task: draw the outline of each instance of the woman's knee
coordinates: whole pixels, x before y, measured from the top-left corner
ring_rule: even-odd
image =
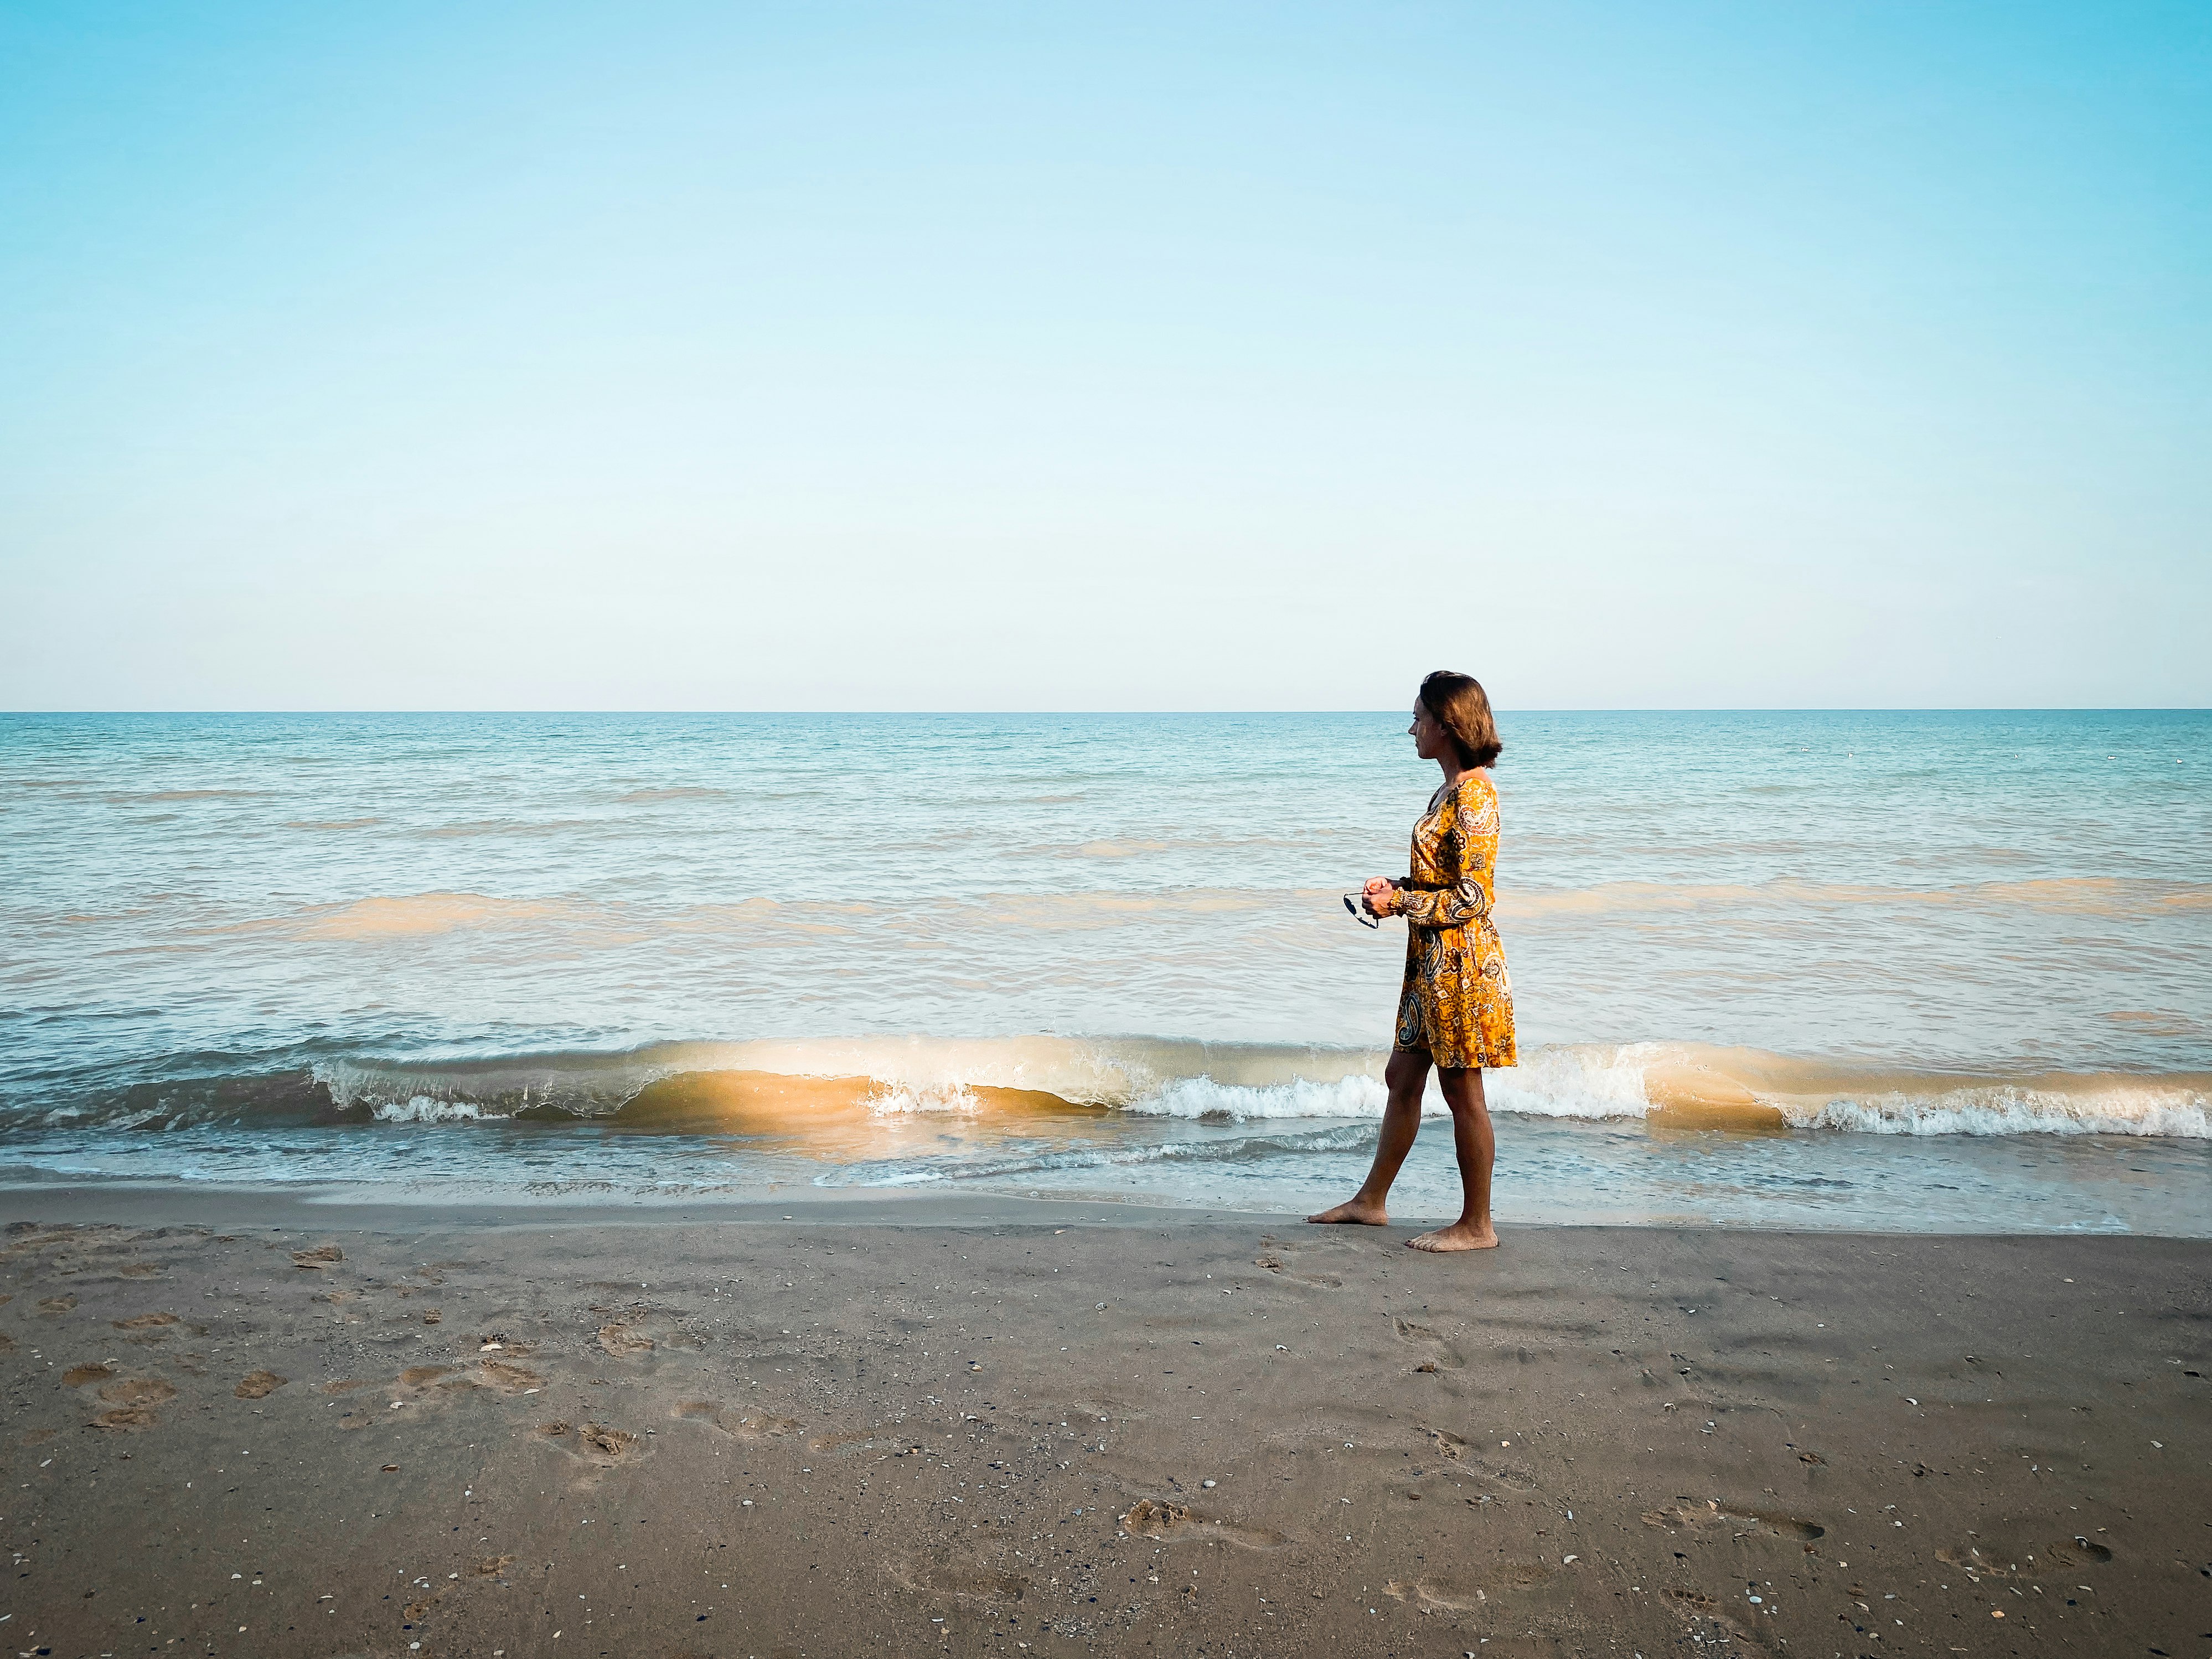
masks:
[[[1388,1088],[1394,1093],[1407,1088],[1423,1085],[1431,1066],[1431,1058],[1425,1050],[1395,1049],[1386,1065],[1384,1080]]]
[[[1487,1114],[1481,1071],[1479,1067],[1438,1069],[1439,1091],[1449,1108],[1455,1114],[1466,1113]]]

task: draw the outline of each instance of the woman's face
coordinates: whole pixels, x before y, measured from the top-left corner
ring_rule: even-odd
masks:
[[[1417,701],[1413,712],[1413,721],[1408,730],[1415,741],[1417,755],[1424,760],[1437,760],[1443,756],[1446,732],[1424,704]]]

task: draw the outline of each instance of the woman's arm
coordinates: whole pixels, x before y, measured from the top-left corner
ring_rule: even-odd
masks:
[[[1435,928],[1460,927],[1490,913],[1490,896],[1480,878],[1487,870],[1496,846],[1495,817],[1489,812],[1469,811],[1463,804],[1457,804],[1444,842],[1448,866],[1455,876],[1450,884],[1433,890],[1404,887],[1395,894],[1395,912],[1404,915],[1411,926]]]

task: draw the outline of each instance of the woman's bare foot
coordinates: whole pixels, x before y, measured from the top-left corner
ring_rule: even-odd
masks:
[[[1382,1205],[1355,1199],[1306,1218],[1308,1223],[1328,1224],[1359,1224],[1382,1226],[1389,1224],[1387,1212]]]
[[[1406,1242],[1408,1248],[1428,1252],[1454,1252],[1497,1248],[1498,1242],[1494,1228],[1486,1226],[1479,1228],[1467,1223],[1455,1223],[1450,1226],[1420,1235]]]

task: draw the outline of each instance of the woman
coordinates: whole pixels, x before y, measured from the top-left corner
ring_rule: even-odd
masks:
[[[1389,1097],[1373,1164],[1361,1189],[1350,1201],[1308,1218],[1312,1223],[1387,1225],[1386,1196],[1419,1132],[1425,1082],[1432,1064],[1454,1121],[1455,1146],[1466,1196],[1458,1222],[1407,1241],[1416,1250],[1451,1251],[1495,1248],[1490,1199],[1494,1139],[1485,1099],[1482,1068],[1516,1064],[1510,988],[1500,940],[1492,921],[1494,862],[1499,828],[1498,801],[1487,770],[1502,750],[1484,688],[1471,677],[1439,670],[1421,684],[1410,731],[1420,757],[1437,761],[1445,778],[1413,833],[1411,875],[1401,881],[1377,877],[1365,884],[1362,904],[1372,916],[1403,915],[1409,924],[1407,953],[1393,1053],[1385,1070]]]

